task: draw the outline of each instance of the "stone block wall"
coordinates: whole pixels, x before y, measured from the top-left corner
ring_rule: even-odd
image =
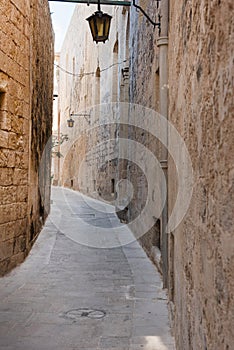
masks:
[[[131,57],[130,64],[130,103],[139,105],[143,107],[142,118],[142,130],[134,127],[129,127],[128,132],[128,137],[140,143],[153,153],[158,161],[160,160],[161,143],[154,136],[149,133],[145,127],[144,116],[148,109],[153,110],[152,118],[154,118],[154,112],[159,112],[160,103],[159,98],[159,50],[157,46],[157,40],[159,37],[159,32],[143,15],[132,6],[131,12],[130,33],[130,53]],[[132,220],[141,212],[145,205],[147,196],[155,196],[147,191],[147,179],[141,169],[133,164],[129,164],[127,177],[135,189],[136,194],[129,206],[128,221]],[[149,256],[154,259],[154,247],[161,249],[160,219],[155,215],[155,223],[150,230],[141,235],[140,241]],[[147,1],[140,1],[139,4],[154,22],[158,21],[159,10],[155,1]],[[155,193],[157,193],[156,189],[157,183],[155,171],[149,171],[151,178],[155,178]],[[133,148],[129,155],[133,160],[136,156],[136,150]],[[160,199],[156,194],[154,200],[156,209]],[[134,117],[130,113],[129,121],[134,123]],[[152,167],[152,164],[145,164],[148,168]]]
[[[49,11],[47,1],[42,1],[10,0],[2,2],[0,10],[1,22],[0,69],[0,271],[1,275],[10,270],[25,258],[40,229],[46,216],[43,209],[39,209],[40,197],[38,186],[38,167],[43,148],[49,136],[51,127],[52,83],[53,38]],[[49,199],[48,185],[46,198],[47,204]],[[43,177],[49,179],[48,170]]]
[[[176,2],[170,1],[169,64],[169,112],[170,120],[175,126],[185,141],[192,161],[194,176],[193,196],[185,219],[173,233],[171,251],[174,258],[170,265],[171,277],[169,288],[173,291],[171,297],[175,306],[175,335],[178,349],[206,349],[215,350],[232,348],[234,339],[233,328],[234,295],[233,274],[234,255],[233,242],[233,215],[234,145],[233,141],[234,133],[233,115],[234,111],[234,35],[233,0],[218,1],[201,0],[196,2],[181,0]],[[169,211],[171,211],[176,197],[175,170],[171,160],[169,166]]]
[[[35,1],[31,6],[32,15],[31,22],[31,40],[32,50],[30,63],[31,65],[31,119],[30,132],[31,142],[30,151],[29,198],[30,220],[30,241],[34,241],[38,234],[43,223],[49,212],[50,208],[51,164],[51,156],[50,147],[51,143],[52,121],[53,82],[54,36],[51,22],[49,9],[47,0]]]

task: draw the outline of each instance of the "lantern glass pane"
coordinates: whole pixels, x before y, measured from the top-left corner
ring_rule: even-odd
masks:
[[[97,26],[98,34],[97,32],[98,37],[102,37],[104,34],[104,19],[103,17],[99,17],[98,19],[97,17]]]
[[[105,17],[105,31],[104,35],[105,35],[107,39],[109,35],[109,33],[111,20],[111,16],[110,16],[106,14]]]
[[[91,31],[92,33],[93,38],[96,34],[95,27],[95,21],[96,23],[95,18],[92,18],[89,22]]]

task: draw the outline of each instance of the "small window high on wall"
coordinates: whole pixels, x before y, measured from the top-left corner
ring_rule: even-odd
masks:
[[[111,179],[111,194],[114,194],[115,192],[115,179]]]
[[[113,48],[113,60],[112,77],[112,102],[117,102],[118,100],[118,40],[116,40],[116,41]]]

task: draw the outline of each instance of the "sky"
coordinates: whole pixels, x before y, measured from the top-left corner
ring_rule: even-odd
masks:
[[[58,1],[49,1],[49,3],[52,21],[55,34],[55,52],[60,52],[61,47],[72,16],[73,12],[75,8],[76,4],[66,3],[62,3]]]

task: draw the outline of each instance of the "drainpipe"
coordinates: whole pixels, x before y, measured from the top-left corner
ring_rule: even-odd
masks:
[[[162,0],[160,5],[161,27],[160,37],[157,41],[157,45],[159,48],[159,79],[160,91],[159,95],[160,109],[160,114],[164,116],[168,120],[168,33],[169,11],[169,0]],[[168,285],[168,235],[166,231],[166,228],[168,220],[168,194],[166,194],[166,199],[164,207],[162,212],[161,219],[161,233],[160,231],[162,244],[161,247],[162,265],[163,277],[163,284],[165,289]],[[167,183],[168,171],[168,152],[167,148],[168,142],[168,127],[162,128],[161,133],[165,142],[166,147],[162,147],[160,163]]]

